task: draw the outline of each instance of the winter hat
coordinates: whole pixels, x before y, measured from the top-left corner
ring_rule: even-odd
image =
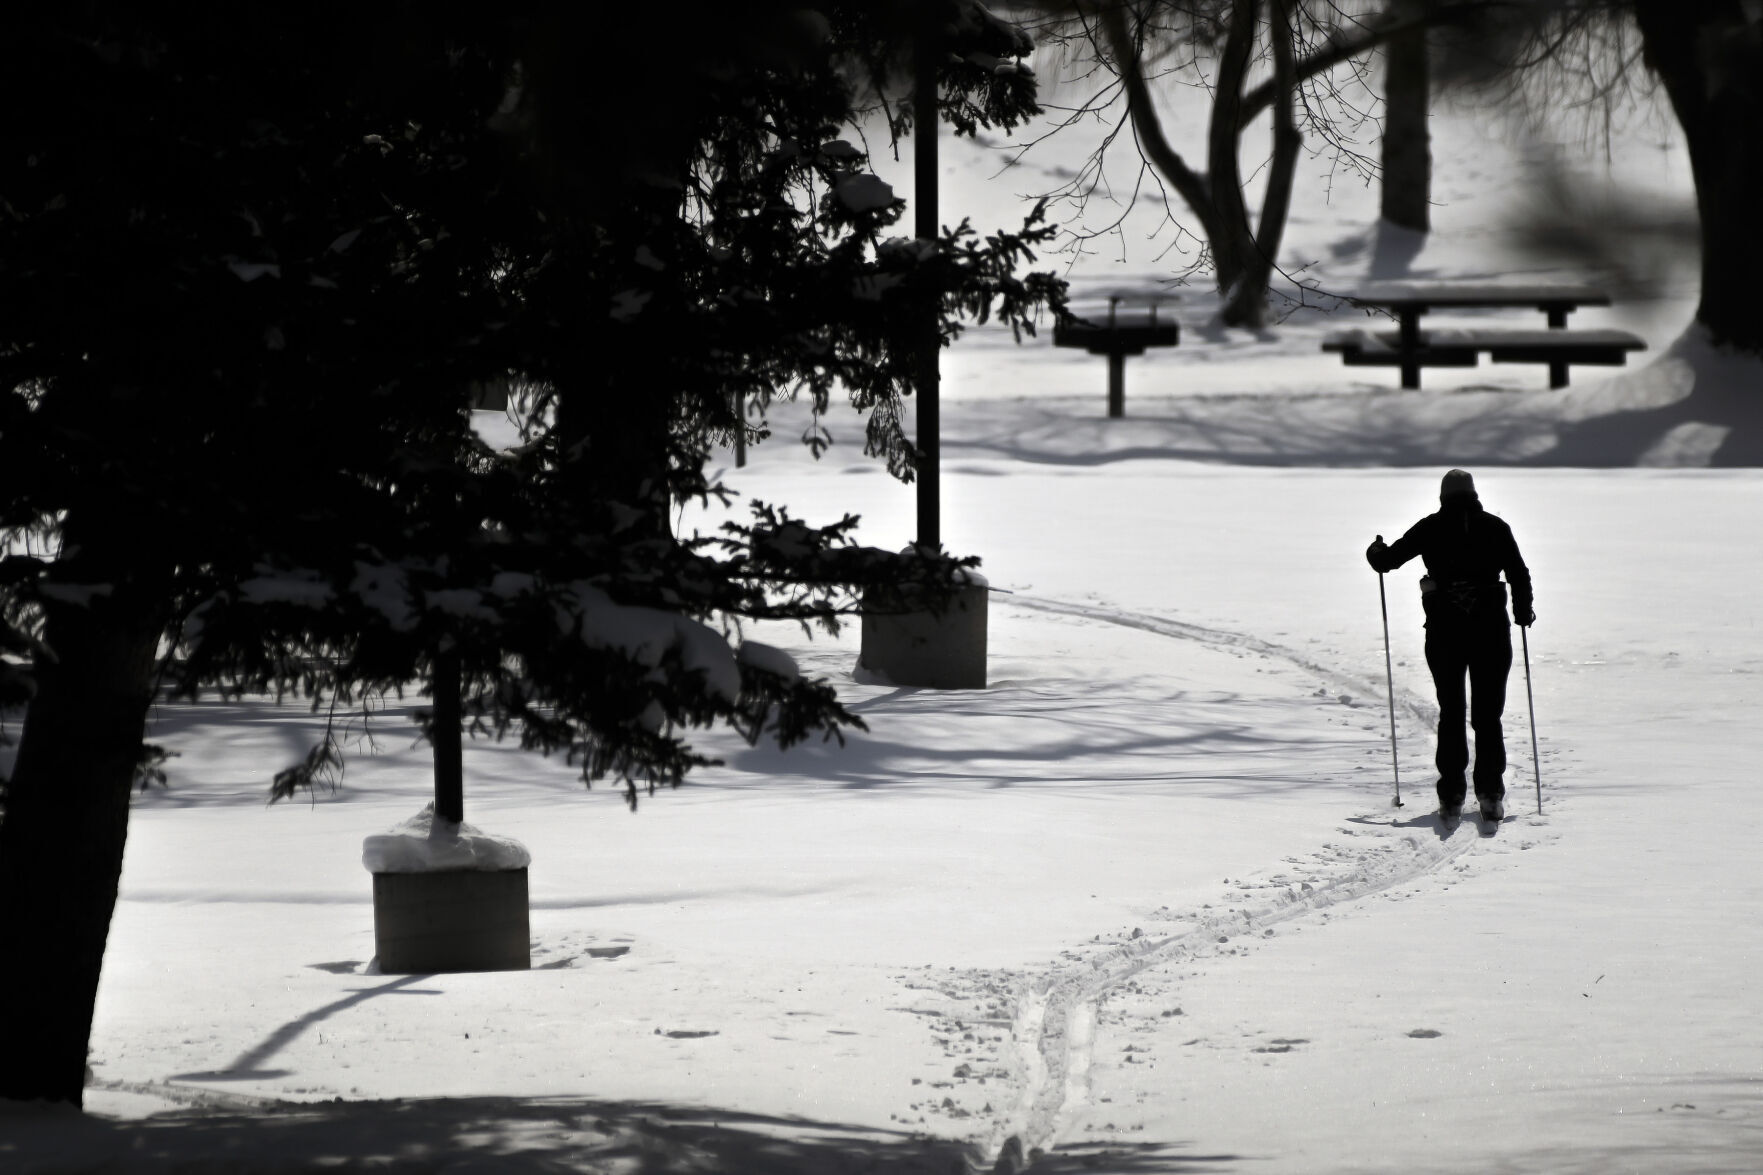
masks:
[[[1477,495],[1471,474],[1461,469],[1452,469],[1445,474],[1442,480],[1440,491],[1441,502],[1457,496],[1466,496],[1471,499],[1476,499]]]

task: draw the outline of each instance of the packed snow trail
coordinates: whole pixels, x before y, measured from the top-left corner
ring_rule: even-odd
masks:
[[[1386,682],[1357,676],[1312,660],[1296,650],[1246,634],[1196,625],[1150,614],[1011,593],[998,595],[1003,602],[1030,610],[1084,617],[1182,640],[1189,640],[1215,648],[1248,650],[1283,660],[1333,683],[1349,692],[1365,696],[1385,696]],[[1410,717],[1426,724],[1429,729],[1436,724],[1437,707],[1406,689],[1397,689],[1397,701]]]
[[[1217,913],[1191,912],[1186,931],[1162,937],[1136,935],[1061,967],[1016,990],[1011,1035],[1025,1081],[1017,1101],[996,1119],[984,1142],[999,1175],[1014,1175],[1055,1144],[1066,1109],[1085,1102],[1099,1000],[1110,990],[1144,971],[1213,954],[1234,938],[1264,936],[1280,923],[1388,890],[1429,874],[1468,851],[1480,838],[1471,820],[1445,830],[1427,828],[1424,817],[1401,824],[1372,817],[1355,818],[1355,823],[1394,829],[1379,847],[1361,852],[1348,872],[1315,884],[1305,881],[1273,887],[1264,899]],[[1037,611],[1081,616],[1214,647],[1245,649],[1282,659],[1343,688],[1357,693],[1383,692],[1382,685],[1318,663],[1296,651],[1256,637],[1113,608],[1012,594],[1002,598],[1011,605]],[[1436,720],[1436,709],[1404,689],[1396,694],[1403,714],[1430,727]]]
[[[993,1127],[988,1143],[998,1155],[1010,1151],[1029,1155],[1049,1149],[1056,1139],[1062,1112],[1084,1100],[1098,1002],[1107,991],[1147,970],[1214,954],[1220,945],[1242,937],[1258,938],[1280,923],[1395,888],[1439,869],[1480,842],[1477,831],[1465,822],[1442,839],[1420,829],[1403,833],[1398,847],[1380,858],[1369,853],[1358,868],[1328,883],[1286,886],[1256,905],[1196,917],[1190,929],[1164,938],[1143,937],[1122,943],[1035,981],[1020,992],[1011,1033],[1028,1078],[1017,1104]]]

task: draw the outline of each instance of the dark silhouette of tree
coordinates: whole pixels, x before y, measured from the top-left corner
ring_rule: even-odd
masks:
[[[12,964],[0,972],[0,1003],[21,1010],[0,1025],[0,1094],[79,1101],[91,1009],[126,836],[129,797],[164,645],[205,600],[231,590],[269,605],[309,600],[324,589],[304,568],[345,566],[379,539],[399,539],[400,499],[386,487],[422,471],[445,471],[467,428],[448,401],[478,309],[474,292],[429,279],[472,260],[450,242],[422,236],[397,199],[427,169],[409,148],[421,134],[390,113],[379,79],[403,71],[365,51],[381,32],[364,20],[361,40],[338,39],[332,12],[274,18],[195,12],[138,14],[123,5],[14,12],[2,53],[6,99],[19,116],[9,124],[6,203],[0,222],[0,528],[33,538],[31,552],[9,551],[3,562],[8,630],[32,646],[26,713],[0,831],[0,933]]]
[[[0,50],[0,83],[13,112],[0,224],[0,700],[29,700],[0,825],[0,1007],[30,1012],[0,1018],[0,1096],[80,1102],[91,1014],[137,778],[157,765],[142,733],[157,690],[292,693],[333,708],[430,681],[437,699],[423,719],[447,769],[461,724],[572,758],[588,781],[612,776],[635,798],[707,761],[686,736],[712,724],[788,744],[857,724],[828,686],[736,641],[743,617],[835,625],[867,585],[917,578],[934,599],[972,559],[895,557],[856,544],[854,517],[816,526],[763,504],[712,539],[681,539],[667,524],[674,502],[731,493],[704,477],[708,446],[750,426],[733,404],[844,389],[870,416],[869,449],[906,477],[915,455],[898,422],[913,374],[901,323],[933,300],[947,341],[966,317],[997,315],[1021,331],[1062,292],[1053,278],[1013,272],[1052,231],[1037,221],[981,239],[963,224],[924,244],[890,236],[902,207],[842,135],[867,91],[888,92],[890,6],[689,3],[664,6],[471,8],[307,5],[294,10],[45,5],[16,16]],[[1033,110],[1033,77],[984,47],[1005,34],[967,0],[948,0],[944,23],[966,52],[945,65],[943,115],[960,127],[1012,124]],[[528,443],[494,454],[469,427],[473,389],[500,381],[531,389]],[[339,760],[329,737],[273,780],[276,797],[322,782]]]
[[[1616,109],[1639,94],[1661,89],[1685,137],[1695,189],[1701,260],[1701,296],[1695,317],[1715,343],[1763,356],[1763,322],[1754,275],[1763,259],[1763,243],[1754,229],[1754,197],[1763,181],[1763,28],[1751,6],[1737,0],[1683,5],[1653,0],[1522,0],[1468,7],[1453,33],[1435,44],[1435,72],[1441,85],[1479,87],[1536,114],[1582,111],[1589,132],[1608,127]],[[1563,207],[1539,245],[1574,255],[1587,264],[1614,263],[1638,235],[1666,236],[1677,248],[1678,226],[1655,219],[1651,225],[1631,211],[1608,212]]]
[[[1423,233],[1430,229],[1431,155],[1428,121],[1431,103],[1428,34],[1426,24],[1419,23],[1389,37],[1383,56],[1383,126],[1380,138],[1380,212],[1383,220],[1397,227]],[[1394,9],[1399,14],[1424,15],[1424,0],[1407,0]]]
[[[1756,227],[1756,199],[1763,186],[1763,25],[1752,8],[1739,3],[1681,6],[1647,0],[1635,4],[1635,16],[1644,40],[1644,64],[1658,75],[1687,138],[1701,229],[1701,295],[1696,314],[1715,342],[1763,357],[1763,313],[1756,278],[1763,269],[1763,244]]]

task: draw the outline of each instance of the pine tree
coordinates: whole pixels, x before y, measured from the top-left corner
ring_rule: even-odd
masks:
[[[914,454],[897,422],[912,379],[900,324],[931,299],[952,339],[964,314],[1032,330],[1036,306],[1062,304],[1055,280],[1012,273],[1050,231],[1037,222],[980,240],[963,225],[926,244],[890,238],[901,207],[845,137],[870,84],[888,93],[890,5],[742,7],[703,3],[584,12],[303,6],[298,14],[95,5],[30,13],[0,51],[0,74],[20,121],[0,228],[0,626],[1,690],[28,703],[0,829],[0,942],[28,965],[0,970],[0,1005],[35,1013],[0,1019],[0,1096],[80,1101],[87,1036],[136,779],[157,769],[143,727],[156,689],[291,692],[328,707],[434,680],[443,703],[457,674],[463,722],[571,759],[637,794],[706,762],[687,734],[716,723],[787,744],[856,724],[828,685],[729,635],[748,616],[835,625],[867,585],[918,576],[935,595],[970,558],[899,559],[856,543],[853,517],[816,525],[762,504],[713,540],[681,539],[666,524],[674,501],[729,492],[704,478],[708,446],[750,426],[735,404],[844,391],[870,415],[870,450],[905,477]],[[946,115],[959,126],[1006,125],[1032,109],[1032,78],[982,45],[1023,46],[965,0],[949,0],[947,26],[977,46],[945,66]],[[469,428],[470,389],[493,379],[535,388],[529,444],[493,454]],[[278,796],[315,784],[337,760],[328,739],[273,781]],[[444,703],[428,720],[439,747],[453,722]]]

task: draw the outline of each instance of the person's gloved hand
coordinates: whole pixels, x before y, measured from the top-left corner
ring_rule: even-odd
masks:
[[[1514,620],[1520,627],[1528,627],[1534,624],[1535,620],[1534,609],[1527,605],[1514,607]]]
[[[1380,534],[1366,550],[1366,557],[1369,564],[1380,573],[1386,570],[1388,548]]]

